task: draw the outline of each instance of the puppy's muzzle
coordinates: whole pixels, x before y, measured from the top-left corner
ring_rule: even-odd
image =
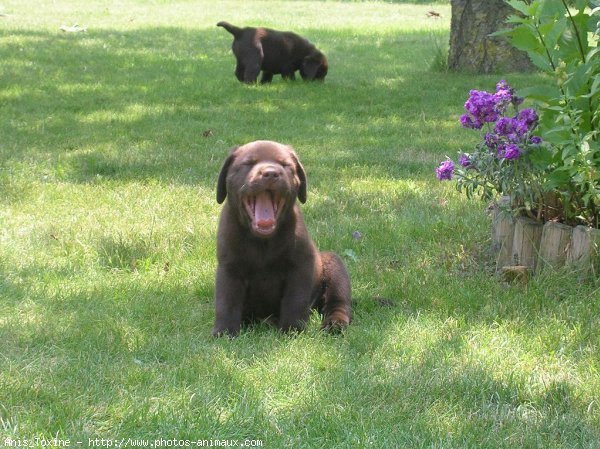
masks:
[[[275,181],[279,179],[282,175],[281,169],[278,166],[269,165],[260,169],[258,174],[260,178],[266,181]]]
[[[255,167],[249,184],[250,188],[248,192],[244,195],[243,202],[254,234],[261,237],[268,237],[274,234],[277,227],[277,221],[284,207],[285,203],[287,187],[285,179],[284,168],[279,165],[269,164],[262,164]]]

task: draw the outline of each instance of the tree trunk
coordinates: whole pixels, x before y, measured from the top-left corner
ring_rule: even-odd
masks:
[[[488,35],[507,26],[505,19],[516,11],[502,0],[451,0],[452,15],[451,22],[450,45],[448,63],[450,70],[461,70],[479,73],[506,72],[515,71],[528,71],[534,69],[526,54],[512,47],[504,37],[492,37]]]

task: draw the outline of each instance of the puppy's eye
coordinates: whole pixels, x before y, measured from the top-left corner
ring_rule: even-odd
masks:
[[[247,159],[243,161],[242,160],[242,165],[247,166],[251,166],[256,164],[256,161],[253,159]]]

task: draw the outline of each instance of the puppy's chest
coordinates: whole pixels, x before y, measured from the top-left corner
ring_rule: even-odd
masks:
[[[237,252],[236,257],[240,263],[252,270],[258,270],[260,271],[267,270],[271,271],[288,264],[294,259],[295,255],[294,248],[287,239],[283,239],[279,242],[271,240],[261,241],[249,243],[242,245]]]
[[[263,284],[275,284],[284,282],[285,279],[292,268],[290,262],[287,258],[265,259],[259,259],[253,258],[250,262],[242,264],[243,267],[240,273],[247,283],[253,283],[258,285]]]
[[[286,284],[286,276],[284,271],[279,269],[265,269],[248,273],[244,280],[245,287],[244,304],[244,314],[250,317],[257,318],[263,318],[271,315],[278,316],[280,304],[283,297]]]
[[[244,258],[245,260],[242,262],[243,270],[242,276],[247,287],[250,291],[259,292],[263,294],[274,294],[281,289],[292,268],[288,252],[284,251],[280,253],[272,250],[268,251],[253,251],[249,249]]]
[[[250,296],[279,296],[285,284],[285,276],[283,272],[270,270],[272,271],[253,272],[245,278],[245,282],[246,288]]]

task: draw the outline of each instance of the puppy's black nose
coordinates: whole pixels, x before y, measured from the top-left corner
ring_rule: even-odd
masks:
[[[280,172],[274,167],[269,166],[262,169],[260,175],[265,179],[275,180],[279,178],[280,176]]]

